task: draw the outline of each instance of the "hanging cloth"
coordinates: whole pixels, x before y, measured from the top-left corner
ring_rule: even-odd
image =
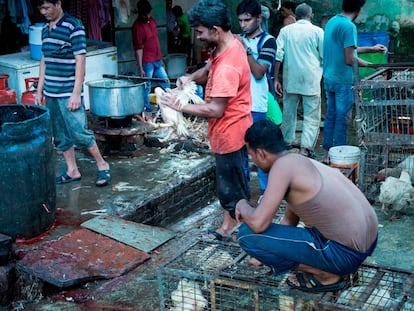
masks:
[[[12,23],[16,24],[16,26],[20,28],[22,33],[25,34],[29,34],[30,20],[28,13],[28,7],[27,0],[10,0],[8,1],[9,13],[10,19]],[[31,5],[29,2],[30,7],[31,9]]]
[[[110,12],[111,8],[111,4],[110,0],[89,0],[89,5],[88,9],[89,13],[88,28],[88,37],[91,39],[102,40],[102,34],[101,29],[111,23],[111,17]]]

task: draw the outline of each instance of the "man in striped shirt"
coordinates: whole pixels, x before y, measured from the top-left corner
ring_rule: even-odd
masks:
[[[96,181],[96,187],[106,186],[110,181],[110,172],[109,165],[103,158],[98,148],[93,132],[87,128],[85,110],[82,100],[85,71],[86,45],[85,29],[81,22],[63,11],[61,0],[38,0],[38,5],[40,12],[49,23],[42,29],[42,57],[39,72],[39,82],[35,102],[39,105],[45,95],[46,105],[50,112],[52,122],[54,139],[57,150],[62,152],[67,166],[66,171],[55,179],[58,184],[81,180],[81,174],[77,166],[74,146],[87,149],[96,161],[98,169],[98,177]]]

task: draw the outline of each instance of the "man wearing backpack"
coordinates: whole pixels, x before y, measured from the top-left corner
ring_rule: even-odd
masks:
[[[261,25],[262,18],[261,13],[261,4],[256,0],[242,0],[237,7],[237,14],[242,33],[239,38],[246,49],[251,75],[252,111],[253,122],[261,120],[267,119],[269,92],[268,73],[272,72],[271,70],[276,54],[276,41],[274,37],[262,30]],[[261,194],[263,194],[267,184],[267,174],[258,168],[258,172]]]

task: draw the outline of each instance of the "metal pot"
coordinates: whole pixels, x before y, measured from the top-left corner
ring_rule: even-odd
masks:
[[[103,80],[98,80],[86,82],[89,90],[90,105],[90,109],[93,114],[100,117],[124,117],[141,113],[144,109],[144,95],[145,83],[138,83],[128,80],[101,79]]]
[[[185,54],[176,53],[174,54],[168,54],[165,59],[166,61],[166,65],[168,77],[171,79],[176,79],[184,75],[186,70],[187,60],[187,55]]]

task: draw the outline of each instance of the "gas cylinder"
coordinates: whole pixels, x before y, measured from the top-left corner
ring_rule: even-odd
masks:
[[[36,95],[39,78],[31,77],[33,78],[27,78],[25,79],[25,83],[26,91],[22,94],[21,99],[21,103],[24,104],[35,104],[35,97]],[[42,104],[44,107],[45,105],[45,100],[43,97]]]
[[[9,89],[8,83],[9,75],[5,74],[0,74],[0,104],[17,104],[17,100],[16,91],[10,88]]]

